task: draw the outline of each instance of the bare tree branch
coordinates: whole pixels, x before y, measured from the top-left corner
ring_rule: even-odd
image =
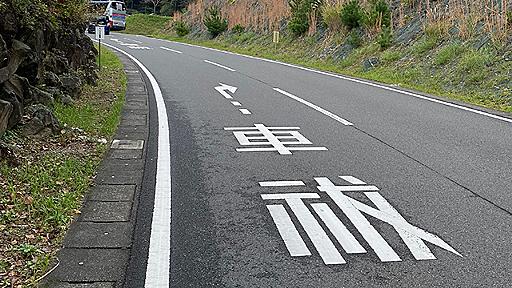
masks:
[[[153,14],[156,14],[156,7],[163,1],[161,0],[143,0],[144,3],[152,3],[153,5]]]

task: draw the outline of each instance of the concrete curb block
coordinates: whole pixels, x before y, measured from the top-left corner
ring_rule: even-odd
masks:
[[[95,178],[94,183],[84,201],[81,215],[75,219],[65,237],[62,248],[58,253],[59,266],[42,282],[42,287],[64,287],[68,288],[123,287],[132,245],[139,195],[141,190],[145,165],[149,132],[148,86],[142,72],[137,65],[126,56],[113,50],[120,59],[124,66],[124,70],[127,76],[127,86],[126,97],[121,116],[121,121],[113,141],[103,160]]]

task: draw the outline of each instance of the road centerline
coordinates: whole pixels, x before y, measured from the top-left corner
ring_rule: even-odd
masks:
[[[158,39],[158,40],[180,45],[198,48],[226,54],[276,64],[281,65],[326,76],[337,78],[343,80],[378,88],[424,100],[458,109],[477,114],[510,123],[512,123],[512,119],[494,114],[482,111],[474,108],[470,108],[465,106],[438,99],[433,97],[421,95],[420,94],[398,89],[381,84],[372,82],[368,80],[364,80],[318,70],[284,62],[247,55],[206,47],[185,43],[178,42],[162,39]]]
[[[307,106],[343,124],[344,125],[349,126],[353,126],[353,123],[352,123],[345,119],[316,105],[301,98],[278,88],[274,88],[272,89],[276,91]]]
[[[176,50],[166,47],[161,46],[160,48],[164,50],[170,51],[175,53],[182,54],[183,52]]]
[[[232,72],[233,72],[237,71],[231,68],[215,62],[211,61],[204,59],[206,60],[202,60],[205,62],[213,65],[224,69]]]

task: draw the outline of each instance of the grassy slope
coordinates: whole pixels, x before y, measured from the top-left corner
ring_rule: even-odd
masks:
[[[250,32],[238,34],[227,33],[212,40],[204,38],[192,37],[180,38],[168,30],[150,27],[153,23],[144,21],[145,15],[137,15],[136,19],[129,16],[127,33],[139,34],[214,48],[296,64],[307,67],[378,81],[470,103],[506,112],[512,112],[512,85],[509,72],[512,71],[512,61],[505,61],[493,46],[477,50],[473,48],[472,43],[460,43],[439,37],[425,36],[409,46],[394,46],[384,51],[375,43],[365,43],[342,60],[336,59],[334,53],[325,52],[336,43],[336,39],[319,43],[312,37],[296,38],[285,36],[278,45],[272,44],[272,35],[260,35]],[[363,61],[371,57],[379,58],[380,64],[369,70],[363,69]],[[169,20],[170,18],[160,17],[160,21]],[[169,27],[168,22],[162,26]]]
[[[48,269],[56,250],[60,247],[62,239],[72,219],[79,211],[84,193],[88,190],[92,178],[106,150],[106,144],[100,143],[99,139],[112,137],[119,122],[121,109],[126,89],[126,79],[121,61],[111,52],[105,51],[102,55],[102,69],[97,87],[85,86],[79,100],[72,106],[55,105],[54,112],[61,122],[67,125],[62,134],[39,140],[26,139],[18,135],[16,131],[7,133],[2,140],[11,145],[15,145],[20,149],[16,152],[17,166],[4,160],[0,163],[0,287],[29,286],[35,285],[36,280]]]
[[[133,34],[147,35],[154,34],[158,34],[165,33],[167,29],[166,25],[169,21],[169,17],[155,15],[135,14],[127,17],[127,21],[126,30]]]

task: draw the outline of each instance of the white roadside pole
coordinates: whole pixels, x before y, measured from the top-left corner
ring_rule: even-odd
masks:
[[[105,26],[96,26],[95,29],[95,37],[99,44],[99,69],[101,72],[101,39],[102,41],[105,37]]]
[[[279,31],[273,31],[273,41],[275,49],[277,49],[277,44],[279,43],[280,33]]]

